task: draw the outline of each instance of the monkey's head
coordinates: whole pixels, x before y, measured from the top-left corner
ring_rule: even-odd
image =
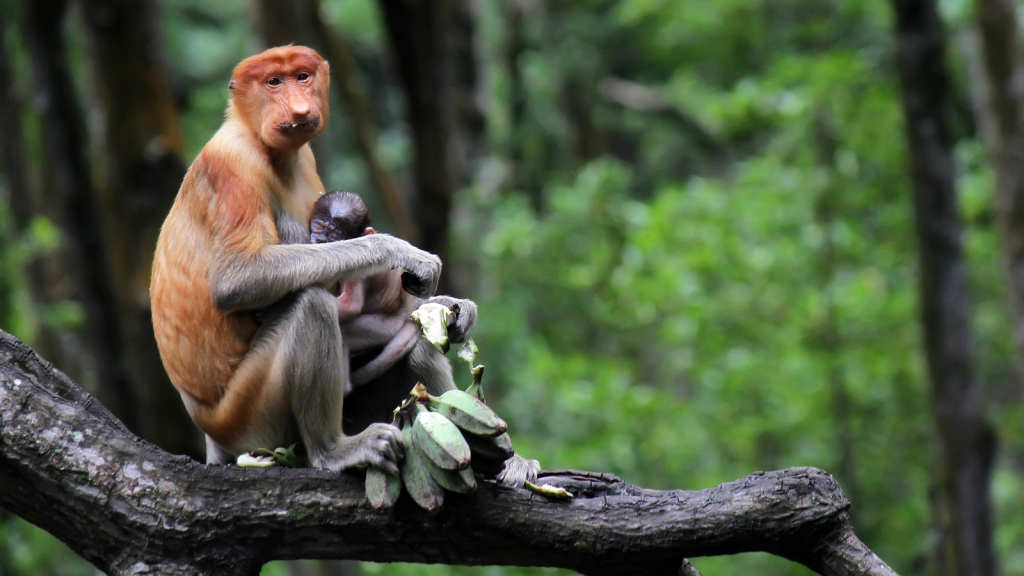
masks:
[[[229,114],[233,110],[261,141],[271,148],[281,150],[297,149],[322,131],[328,119],[329,69],[328,63],[310,48],[290,45],[270,49],[244,60],[235,67],[230,85],[231,99]]]
[[[371,223],[371,219],[369,211],[359,195],[345,191],[333,191],[318,199],[314,206],[310,221],[311,237],[311,244],[323,243],[349,239],[374,233]]]

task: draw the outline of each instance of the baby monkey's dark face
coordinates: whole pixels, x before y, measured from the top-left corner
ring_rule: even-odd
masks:
[[[332,191],[319,199],[314,206],[310,221],[311,244],[331,242],[355,238],[374,231],[370,227],[371,220],[370,214],[365,204],[356,193],[342,191]]]

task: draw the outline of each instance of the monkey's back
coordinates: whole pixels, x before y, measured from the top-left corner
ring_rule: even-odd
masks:
[[[253,313],[248,311],[225,313],[215,308],[211,294],[210,275],[218,248],[209,223],[211,207],[222,199],[215,198],[206,176],[208,159],[201,155],[189,170],[173,206],[161,230],[154,259],[151,294],[154,331],[163,362],[172,382],[179,391],[187,394],[200,403],[209,406],[215,405],[246,352],[258,326]]]

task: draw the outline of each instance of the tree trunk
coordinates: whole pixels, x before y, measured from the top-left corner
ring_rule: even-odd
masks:
[[[341,558],[371,561],[563,567],[592,575],[693,574],[683,557],[765,551],[793,560],[825,575],[896,575],[856,537],[849,522],[848,501],[830,475],[811,467],[760,473],[704,490],[649,491],[626,483],[613,475],[566,470],[542,472],[542,482],[562,486],[575,496],[570,501],[553,500],[483,480],[474,495],[447,495],[444,510],[430,515],[404,496],[390,512],[375,511],[366,500],[362,474],[308,469],[259,469],[204,465],[168,454],[133,436],[90,396],[12,336],[0,332],[0,505],[49,531],[101,569],[114,574],[257,574],[261,565],[273,559]]]
[[[453,195],[456,189],[467,184],[473,159],[481,149],[482,119],[475,105],[475,69],[472,44],[473,22],[469,6],[465,1],[409,2],[402,0],[379,0],[394,56],[394,60],[406,98],[409,122],[412,128],[414,159],[413,173],[416,191],[412,209],[423,238],[420,247],[446,260]],[[442,278],[440,291],[450,291],[452,280],[450,274]]]
[[[944,568],[947,574],[962,576],[992,576],[995,572],[989,505],[989,484],[995,438],[984,417],[979,388],[972,376],[970,322],[965,261],[961,244],[961,229],[955,185],[955,171],[952,147],[947,126],[950,110],[948,72],[946,68],[942,25],[933,0],[895,0],[898,63],[909,143],[921,280],[920,294],[925,346],[942,459],[942,495],[945,506]]]
[[[0,77],[10,79],[0,91],[0,133],[6,136],[0,140],[0,169],[6,178],[13,221],[13,233],[20,239],[26,239],[34,218],[44,216],[53,221],[63,220],[60,202],[45,201],[40,198],[41,179],[29,162],[25,127],[23,119],[29,109],[14,67],[6,43],[0,43]],[[54,327],[43,321],[46,310],[53,303],[72,296],[63,290],[69,283],[65,281],[72,274],[63,253],[59,250],[35,255],[25,265],[23,270],[31,293],[30,310],[18,310],[20,318],[29,322],[26,328],[31,334],[33,345],[54,359],[70,373],[84,378],[82,346],[78,334],[71,330]],[[25,10],[19,0],[3,0],[0,4],[0,31],[8,38],[19,38]]]
[[[96,366],[99,396],[130,429],[139,431],[139,420],[136,411],[136,393],[126,369],[122,339],[118,324],[118,312],[100,225],[100,216],[85,155],[87,148],[83,115],[78,104],[67,61],[67,43],[65,37],[67,0],[35,0],[27,4],[24,32],[30,55],[35,96],[32,100],[41,118],[44,174],[44,198],[60,206],[58,222],[67,235],[64,247],[68,256],[62,260],[68,264],[76,285],[76,294],[86,313],[85,340]]]
[[[152,0],[80,0],[84,37],[92,74],[96,112],[98,194],[108,246],[129,373],[139,398],[139,428],[141,435],[173,453],[202,454],[201,439],[164,370],[153,333],[149,295],[150,274],[157,236],[184,176],[181,133],[165,66],[157,6]]]
[[[1014,335],[1017,349],[1018,384],[1024,392],[1024,116],[1019,102],[1024,95],[1020,81],[1022,72],[1018,58],[1020,47],[1017,32],[1017,12],[1011,0],[975,0],[984,63],[986,92],[988,97],[983,113],[991,118],[987,125],[991,127],[987,144],[994,163],[997,185],[996,215],[1000,228],[1004,260],[1007,270]]]
[[[377,147],[377,128],[373,122],[374,115],[350,47],[342,35],[331,29],[323,19],[318,8],[316,22],[327,47],[327,52],[336,80],[335,87],[347,106],[356,148],[366,164],[371,183],[384,202],[397,235],[416,245],[421,244],[421,233],[410,212],[407,201],[402,195],[397,182],[384,165]],[[315,5],[319,7],[320,0],[314,0]]]
[[[10,205],[15,226],[19,231],[27,228],[34,212],[27,156],[25,152],[26,145],[22,120],[24,101],[17,82],[12,81],[14,73],[5,42],[0,42],[0,77],[8,79],[0,89],[0,131],[4,136],[0,141],[0,161],[6,181],[6,186],[10,192]],[[8,21],[8,13],[13,7],[4,2],[0,6],[0,34],[6,34],[12,23]]]
[[[0,176],[4,177],[0,185],[0,202],[6,201],[10,209],[10,228],[6,231],[11,235],[1,239],[8,242],[20,237],[27,231],[33,216],[33,197],[28,168],[22,119],[24,104],[17,82],[13,81],[14,73],[6,43],[0,40],[0,77],[9,79],[0,88],[0,134],[5,135],[0,140]],[[10,326],[11,318],[3,316],[11,312],[14,306],[13,301],[7,299],[14,287],[14,278],[0,279],[0,325]],[[4,38],[14,27],[9,14],[15,8],[7,2],[0,2],[0,39]],[[30,262],[25,271],[35,292],[44,287],[39,274],[37,262]]]

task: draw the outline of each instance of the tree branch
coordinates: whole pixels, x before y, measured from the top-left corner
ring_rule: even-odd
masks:
[[[675,103],[662,91],[639,84],[625,79],[609,76],[600,81],[599,90],[603,97],[626,108],[643,112],[664,114],[676,122],[681,129],[690,135],[700,147],[718,156],[728,157],[729,153],[728,147],[718,136],[699,119]]]
[[[182,456],[173,456],[134,436],[91,396],[12,336],[0,330],[0,505],[49,531],[100,568],[115,574],[254,574],[270,559],[339,558],[371,561],[564,567],[588,574],[691,574],[683,558],[763,550],[797,561],[825,575],[896,574],[855,537],[848,518],[848,502],[831,476],[811,467],[759,473],[701,491],[653,491],[629,485],[613,475],[566,470],[546,472],[543,482],[561,485],[579,495],[571,501],[550,501],[526,491],[484,482],[473,496],[451,495],[443,511],[430,516],[404,497],[391,512],[375,512],[365,499],[361,474],[336,474],[312,469],[255,469],[204,465]]]

